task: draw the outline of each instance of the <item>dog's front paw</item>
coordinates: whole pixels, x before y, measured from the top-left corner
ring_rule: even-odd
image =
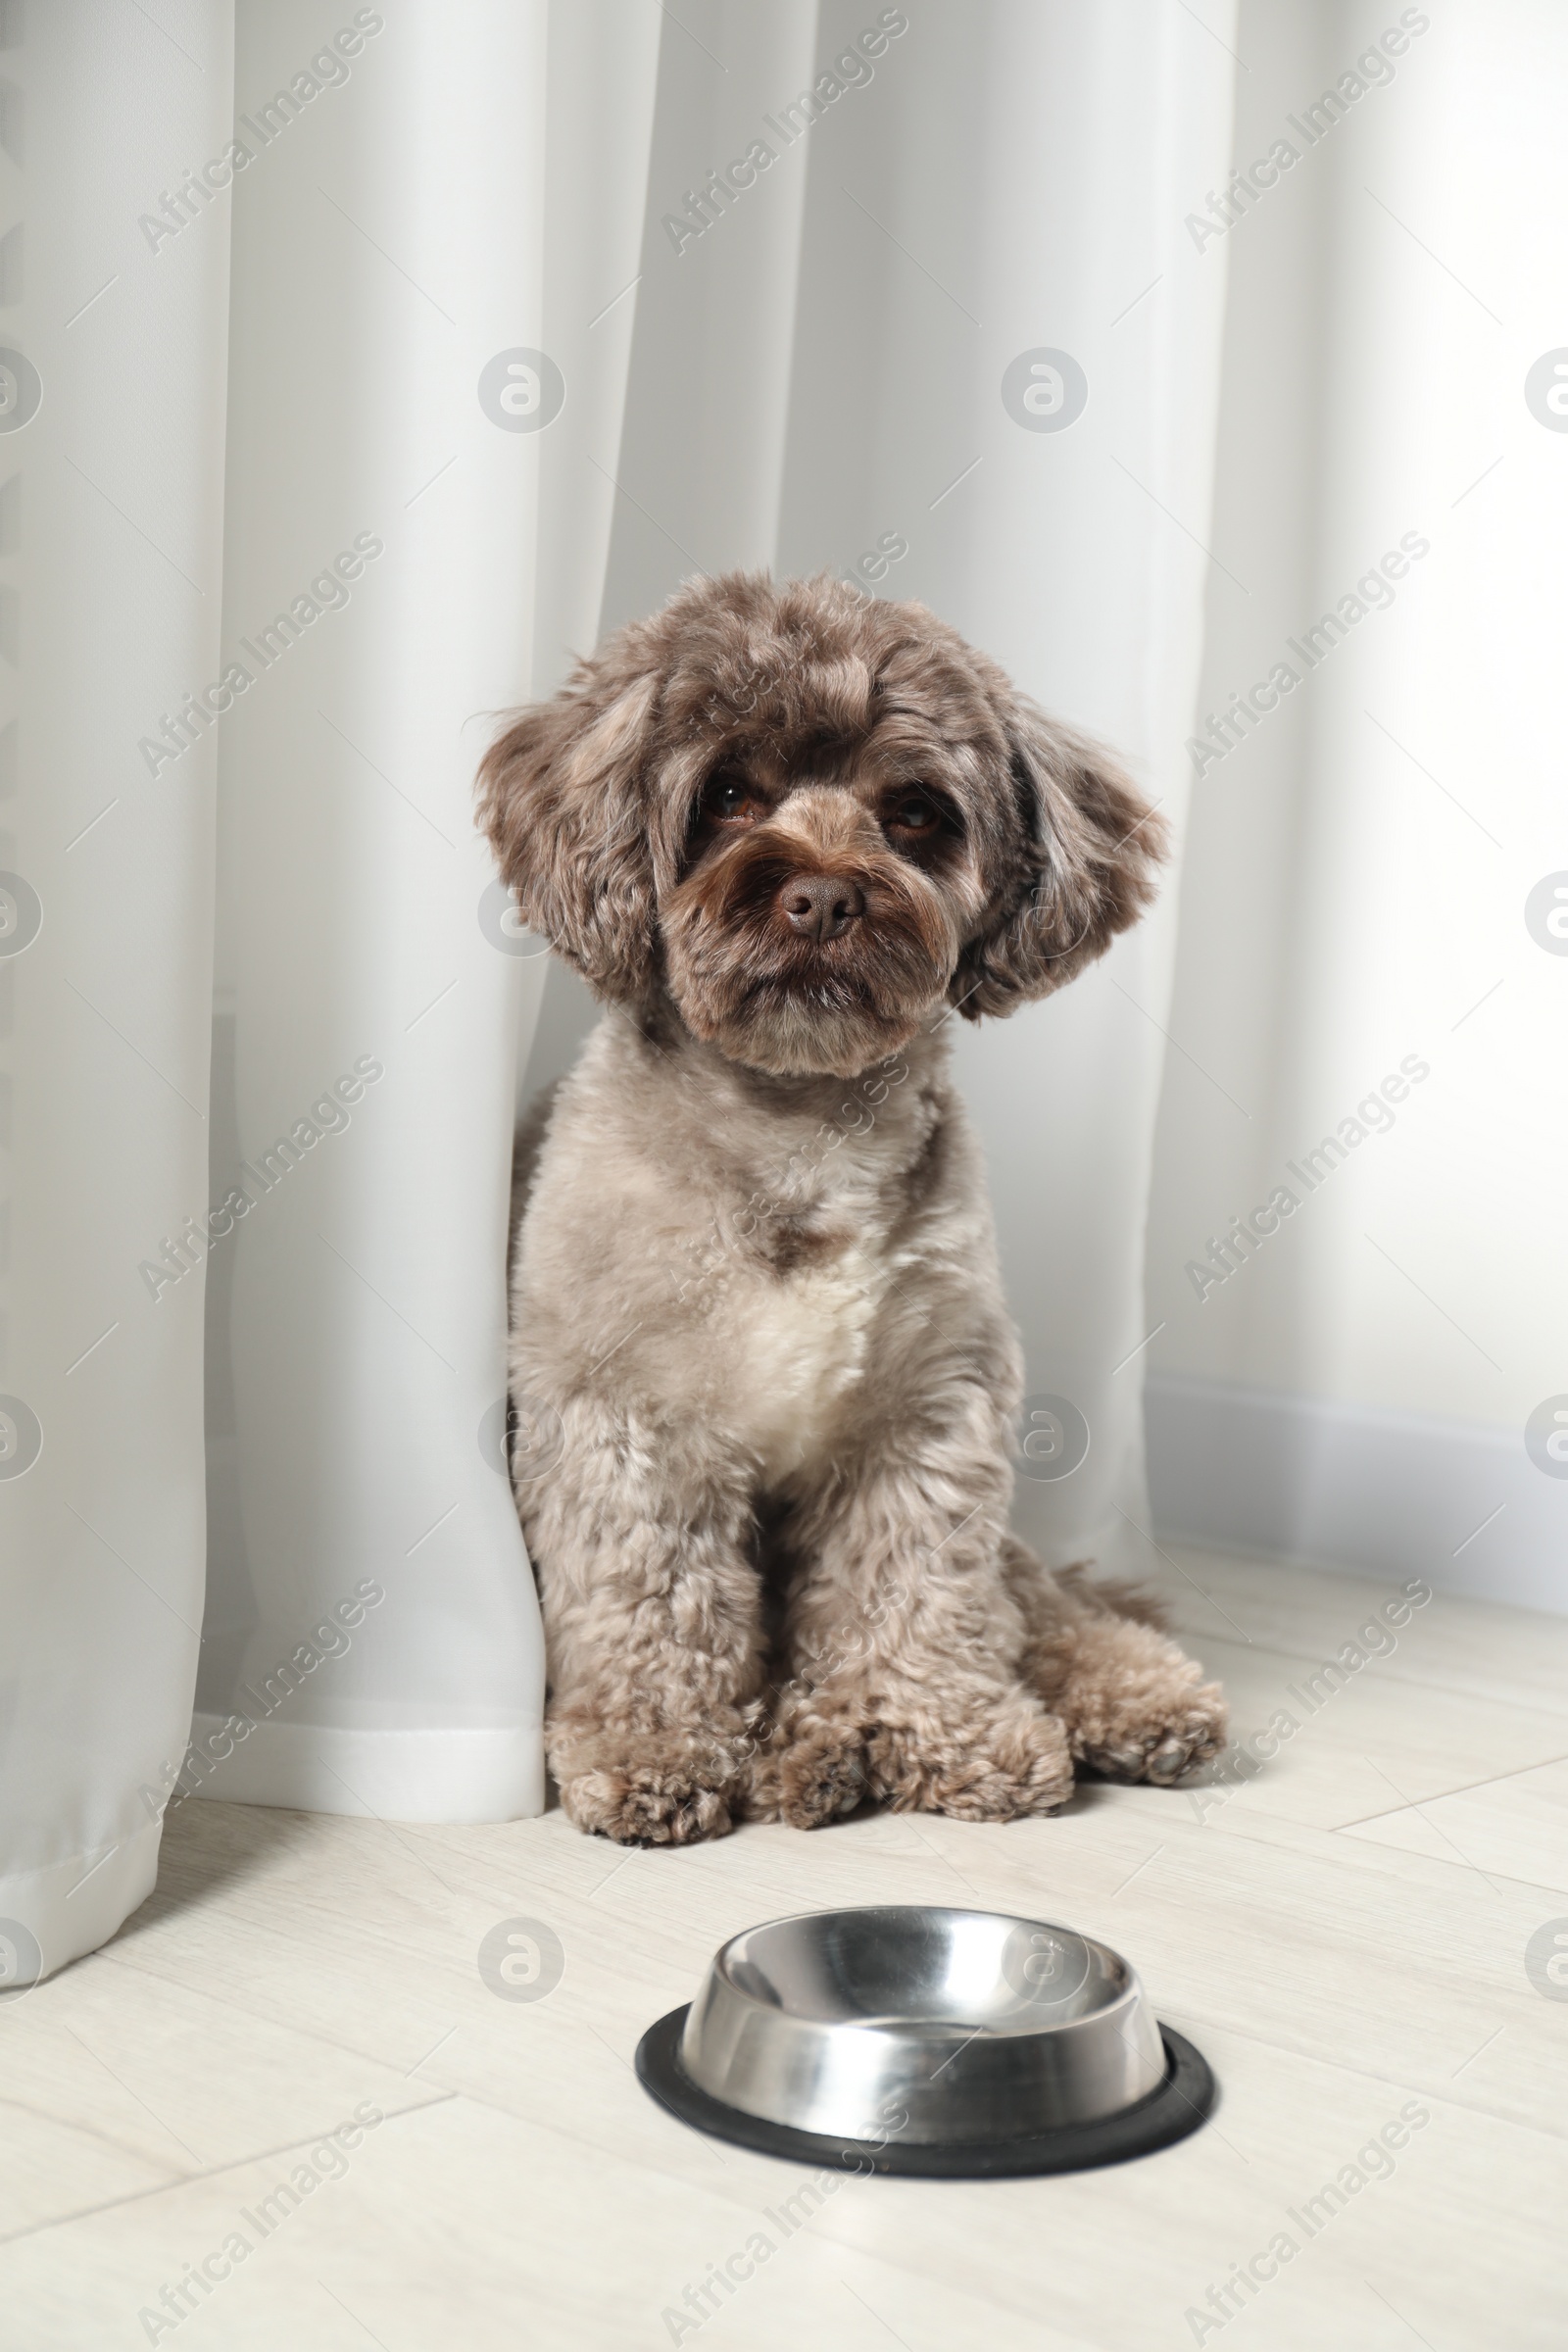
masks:
[[[819,1694],[786,1690],[775,1699],[771,1720],[749,1761],[743,1809],[749,1820],[778,1822],[797,1829],[816,1829],[855,1810],[868,1791],[864,1735],[856,1716],[824,1707]]]
[[[561,1786],[562,1802],[568,1816],[582,1831],[631,1846],[679,1845],[724,1836],[733,1825],[723,1793],[698,1785],[689,1776],[637,1765],[591,1772]]]
[[[1058,1720],[1027,1705],[999,1708],[993,1715],[956,1731],[934,1730],[927,1725],[878,1725],[869,1733],[870,1791],[901,1811],[929,1810],[968,1821],[1000,1822],[1058,1813],[1069,1800],[1073,1789],[1073,1761],[1067,1735]]]
[[[1188,1664],[1184,1673],[1173,1672],[1161,1687],[1125,1693],[1106,1692],[1096,1705],[1082,1709],[1074,1727],[1074,1749],[1092,1769],[1111,1779],[1169,1787],[1224,1750],[1228,1733],[1228,1709],[1218,1685],[1198,1683],[1198,1670]]]
[[[744,1736],[731,1727],[711,1732],[700,1729],[641,1732],[557,1723],[552,1726],[548,1749],[566,1814],[582,1831],[632,1846],[680,1845],[723,1836],[732,1828],[732,1804],[742,1785],[747,1744]]]
[[[867,1793],[868,1774],[864,1739],[858,1729],[820,1720],[795,1737],[781,1754],[769,1759],[775,1817],[797,1829],[814,1829],[855,1810]]]

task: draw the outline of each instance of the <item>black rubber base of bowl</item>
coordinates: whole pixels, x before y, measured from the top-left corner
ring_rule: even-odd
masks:
[[[1207,2062],[1192,2043],[1167,2026],[1160,2029],[1167,2057],[1167,2076],[1152,2093],[1114,2116],[1024,2136],[954,2145],[901,2142],[895,2133],[884,2142],[845,2139],[782,2126],[724,2105],[695,2085],[679,2066],[679,2044],[688,2009],[683,2006],[658,2021],[641,2038],[635,2060],[638,2078],[653,2097],[682,2122],[706,2133],[762,2153],[816,2167],[889,2176],[947,2179],[1018,2177],[1071,2172],[1114,2164],[1169,2147],[1197,2130],[1210,2113],[1217,2085]]]

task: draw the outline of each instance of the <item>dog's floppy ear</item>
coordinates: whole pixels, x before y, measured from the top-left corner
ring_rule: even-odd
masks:
[[[1102,953],[1116,934],[1132,924],[1155,895],[1157,866],[1167,852],[1167,828],[1102,745],[1049,717],[1023,697],[1009,696],[1002,711],[1008,749],[1008,783],[1021,832],[979,937],[963,951],[950,991],[956,1006],[969,1018],[1007,1013],[1022,1002],[1051,994]]]
[[[580,666],[555,700],[524,710],[494,742],[479,768],[479,819],[526,923],[580,970],[599,996],[635,1002],[649,990],[655,964],[655,892],[643,778],[660,683],[657,669],[635,661],[622,641]]]

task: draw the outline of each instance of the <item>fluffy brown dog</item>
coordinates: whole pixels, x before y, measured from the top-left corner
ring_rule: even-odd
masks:
[[[1072,1577],[1054,1579],[1008,1532],[1011,1428],[1023,1388],[1020,1345],[1004,1308],[979,1149],[948,1074],[947,1016],[1002,1014],[1063,984],[1152,898],[1162,828],[1103,750],[1033,709],[995,665],[918,605],[868,602],[839,583],[734,576],[688,585],[658,616],[617,632],[552,702],[521,713],[481,768],[482,817],[526,921],[583,973],[611,1009],[521,1152],[513,1314],[514,1483],[543,1599],[552,1686],[546,1744],[567,1812],[580,1827],[625,1842],[680,1842],[720,1834],[743,1815],[816,1827],[869,1797],[980,1821],[1052,1813],[1069,1798],[1075,1759],[1121,1778],[1169,1782],[1223,1744],[1222,1698],[1170,1642]]]

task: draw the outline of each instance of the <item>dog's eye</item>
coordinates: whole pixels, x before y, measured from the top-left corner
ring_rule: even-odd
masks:
[[[904,794],[894,806],[888,821],[901,832],[915,835],[928,835],[934,833],[941,821],[939,811],[929,800],[918,794]]]
[[[721,775],[711,781],[704,794],[703,805],[704,813],[720,823],[752,822],[764,811],[760,794],[744,777]]]

